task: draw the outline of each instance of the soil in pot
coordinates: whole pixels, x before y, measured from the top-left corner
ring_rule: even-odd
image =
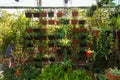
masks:
[[[77,17],[78,16],[78,12],[76,11],[72,11],[72,17]]]
[[[40,12],[40,17],[47,17],[47,12],[43,11]]]
[[[62,17],[63,16],[63,12],[57,12],[57,17]]]
[[[50,25],[54,25],[55,23],[55,21],[53,20],[48,20],[48,24]]]
[[[27,18],[31,18],[32,17],[32,13],[30,12],[26,12],[25,15]]]
[[[43,25],[47,25],[47,20],[42,20],[39,22]]]
[[[54,17],[54,13],[55,12],[52,11],[48,12],[48,17]]]
[[[40,17],[40,14],[37,12],[32,14],[34,15],[32,16],[36,17]]]
[[[71,20],[71,24],[75,25],[78,24],[78,20]]]

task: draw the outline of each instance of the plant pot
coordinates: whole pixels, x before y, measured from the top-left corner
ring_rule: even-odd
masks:
[[[57,13],[57,17],[62,17],[63,16],[63,12],[58,11],[60,12]]]
[[[98,37],[100,31],[98,30],[93,30],[93,37]]]
[[[26,32],[31,33],[33,31],[31,27],[27,28],[26,27]]]
[[[61,25],[61,21],[56,21],[56,25]]]
[[[47,25],[47,20],[42,20],[39,22],[43,25]]]
[[[47,12],[43,11],[40,12],[40,17],[47,17]]]
[[[87,32],[87,28],[80,28],[80,32]]]
[[[78,12],[76,11],[72,11],[72,17],[77,17],[78,16]]]
[[[34,15],[32,16],[36,17],[40,17],[40,14],[37,12],[32,14]]]
[[[48,17],[54,17],[54,13],[55,12],[52,11],[48,12]]]
[[[86,20],[79,20],[79,22],[77,23],[81,24],[85,24]]]
[[[28,18],[31,18],[32,17],[32,13],[30,12],[25,12],[25,16]]]
[[[71,24],[75,25],[78,24],[78,20],[71,20]]]
[[[48,24],[50,25],[54,25],[55,23],[55,21],[53,20],[48,20]]]
[[[79,42],[79,40],[75,39],[73,39],[72,42],[74,44],[78,44]]]
[[[79,28],[72,28],[72,32],[74,33],[75,32],[79,32]]]
[[[120,80],[120,75],[115,75],[111,74],[109,70],[107,70],[107,72],[108,80]]]

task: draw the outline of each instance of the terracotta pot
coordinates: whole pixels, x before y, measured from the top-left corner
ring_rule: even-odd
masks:
[[[30,12],[25,12],[25,16],[28,18],[31,18],[32,17],[32,13]]]
[[[107,70],[107,72],[108,80],[120,80],[120,75],[115,75],[111,74],[109,70]]]
[[[56,24],[59,25],[61,24],[61,21],[56,21]]]
[[[72,32],[79,32],[79,28],[72,28]]]
[[[94,37],[98,37],[100,31],[98,30],[93,30],[93,35]]]
[[[47,25],[47,20],[42,20],[39,22],[43,25]]]
[[[26,32],[31,33],[33,31],[31,27],[27,28],[26,27]]]
[[[80,32],[86,32],[87,30],[87,28],[80,28]]]
[[[72,42],[74,44],[78,44],[79,42],[79,40],[75,39],[73,39]]]
[[[55,12],[52,11],[48,12],[48,17],[54,17],[54,13]]]
[[[43,11],[40,12],[40,17],[47,17],[47,12]]]
[[[78,20],[71,20],[71,24],[75,25],[78,24]]]
[[[76,11],[72,11],[72,17],[77,17],[78,16],[78,12]]]
[[[48,24],[53,25],[55,24],[55,21],[53,20],[48,20]]]
[[[32,14],[34,15],[32,16],[36,17],[40,17],[40,14],[37,12]]]
[[[63,12],[58,12],[57,15],[57,17],[62,17],[63,16]]]

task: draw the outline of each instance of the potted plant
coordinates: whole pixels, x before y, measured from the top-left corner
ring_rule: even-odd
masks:
[[[72,28],[72,32],[74,33],[75,32],[79,32],[79,28]]]
[[[92,31],[93,35],[93,37],[98,37],[100,30],[98,29],[100,28],[94,27]]]
[[[72,39],[72,43],[74,44],[78,44],[79,42],[79,40],[77,39]]]
[[[114,69],[111,68],[107,70],[107,72],[108,80],[120,80],[120,70],[118,68],[114,68]]]

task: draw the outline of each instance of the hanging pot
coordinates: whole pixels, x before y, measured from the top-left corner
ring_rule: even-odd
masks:
[[[87,32],[87,28],[80,28],[80,32]]]
[[[47,20],[42,20],[39,22],[43,25],[47,25]]]
[[[34,27],[33,32],[40,32],[40,29],[39,28],[35,28]]]
[[[71,24],[75,25],[78,24],[78,20],[71,20]]]
[[[72,32],[74,33],[75,32],[79,32],[79,28],[72,28]]]
[[[109,68],[106,72],[108,77],[108,80],[120,80],[120,75],[115,75],[111,73],[110,72]]]
[[[26,32],[31,33],[33,31],[31,27],[27,28],[26,27]]]
[[[57,12],[57,17],[62,17],[63,16],[63,12],[59,12],[61,11]]]
[[[46,49],[43,47],[38,47],[38,51],[41,52],[42,52]]]
[[[40,14],[37,12],[36,12],[32,14],[34,15],[32,16],[36,17],[40,17]]]
[[[98,30],[93,30],[93,37],[98,37],[100,31]]]
[[[79,20],[79,24],[85,24],[86,20]]]
[[[60,25],[61,23],[61,21],[56,21],[56,25]]]
[[[47,12],[43,11],[40,12],[40,17],[47,17]]]
[[[55,23],[55,21],[53,20],[48,20],[48,24],[50,25],[54,25]]]
[[[32,12],[25,12],[25,16],[28,18],[31,18],[32,16]]]
[[[55,12],[52,11],[48,12],[48,17],[54,17],[54,13]]]
[[[78,12],[76,11],[72,11],[72,17],[77,17],[78,16]]]
[[[73,39],[72,42],[74,44],[78,44],[79,42],[79,40],[77,39]]]

